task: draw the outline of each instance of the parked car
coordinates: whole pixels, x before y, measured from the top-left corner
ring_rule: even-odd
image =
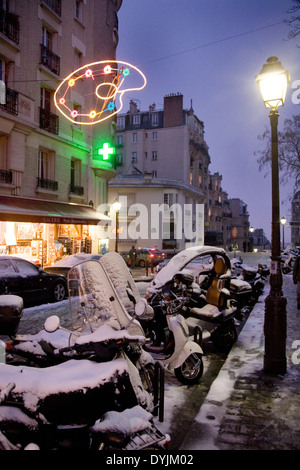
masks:
[[[0,295],[7,294],[11,294],[19,296],[23,298],[24,306],[35,305],[48,301],[62,301],[67,295],[67,286],[66,279],[62,276],[48,273],[34,264],[22,258],[10,256],[0,256]]]
[[[44,271],[48,273],[58,274],[63,276],[67,278],[69,270],[75,265],[81,262],[88,260],[99,260],[102,255],[98,254],[80,253],[75,254],[67,256],[63,258],[58,261],[53,265],[44,267]]]
[[[164,260],[165,256],[164,252],[161,251],[155,248],[142,248],[138,247],[140,248],[136,248],[136,255],[135,266],[138,267],[145,267],[146,265],[146,261],[148,261],[149,268],[151,265],[155,266]],[[131,267],[130,251],[123,253],[122,256],[128,266]]]

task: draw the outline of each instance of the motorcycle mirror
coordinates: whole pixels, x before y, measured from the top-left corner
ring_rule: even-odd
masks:
[[[146,299],[142,298],[143,299],[139,299],[137,303],[136,301],[135,308],[135,312],[136,316],[140,317],[141,316],[144,314],[147,308],[147,303]]]
[[[132,291],[128,286],[126,289],[126,290],[129,300],[133,302],[135,304],[136,304],[136,300],[134,295]]]
[[[48,317],[45,322],[44,324],[44,328],[46,332],[51,333],[55,332],[58,328],[59,329],[60,324],[60,320],[58,316],[54,315]]]

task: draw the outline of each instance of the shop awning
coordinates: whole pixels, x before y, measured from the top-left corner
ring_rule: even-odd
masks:
[[[105,225],[110,223],[111,219],[107,216],[97,211],[90,206],[71,203],[65,203],[53,201],[26,198],[5,196],[0,196],[0,221],[23,222],[58,224]]]

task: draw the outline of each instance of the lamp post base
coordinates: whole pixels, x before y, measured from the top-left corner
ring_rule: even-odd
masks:
[[[265,315],[264,326],[265,344],[264,367],[264,372],[276,374],[285,374],[287,370],[286,351],[286,306],[287,302],[286,298],[281,295],[274,295],[271,289],[269,296],[265,299]]]

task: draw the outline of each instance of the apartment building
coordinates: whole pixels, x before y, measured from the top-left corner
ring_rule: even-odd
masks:
[[[108,218],[97,211],[97,207],[107,201],[107,187],[109,179],[115,175],[115,165],[113,160],[105,162],[95,157],[103,145],[114,140],[113,118],[96,125],[84,125],[80,115],[87,109],[94,109],[95,95],[90,85],[83,84],[71,90],[71,97],[74,117],[71,121],[58,111],[54,99],[55,91],[65,78],[85,65],[110,58],[115,60],[118,41],[118,12],[123,0],[1,0],[0,17],[0,224],[0,253],[14,254],[44,265],[49,264],[62,255],[82,251],[96,252],[107,249],[108,243],[106,232]]]
[[[129,112],[118,115],[116,136],[117,158],[117,176],[109,181],[109,199],[111,203],[116,199],[127,200],[127,207],[120,211],[120,221],[119,242],[120,250],[128,248],[132,242],[165,250],[181,250],[193,244],[204,244],[204,207],[209,178],[208,171],[210,159],[207,145],[204,138],[204,125],[194,113],[192,106],[188,109],[183,109],[183,95],[178,93],[164,96],[164,110],[157,110],[153,103],[147,111],[140,111],[135,102],[131,101]],[[144,218],[142,223],[135,215],[136,204],[146,207],[148,216]],[[159,207],[161,209],[160,218],[156,215]]]
[[[122,205],[118,215],[120,225],[118,232],[120,251],[125,250],[134,243],[143,246],[148,246],[171,251],[179,251],[191,245],[204,244],[218,245],[230,249],[237,244],[242,250],[244,241],[248,242],[248,212],[244,210],[246,206],[240,201],[237,208],[235,199],[230,199],[227,192],[222,189],[222,176],[217,172],[210,174],[209,167],[211,162],[208,146],[204,137],[204,124],[195,114],[191,104],[189,109],[183,109],[183,96],[177,93],[165,96],[163,110],[157,110],[155,104],[150,105],[148,111],[141,111],[132,99],[127,113],[118,114],[117,120],[116,143],[117,176],[109,181],[109,202],[120,201]],[[238,239],[232,236],[233,227],[238,228]],[[157,207],[161,208],[161,218],[157,217]],[[148,214],[140,216],[145,206]]]

